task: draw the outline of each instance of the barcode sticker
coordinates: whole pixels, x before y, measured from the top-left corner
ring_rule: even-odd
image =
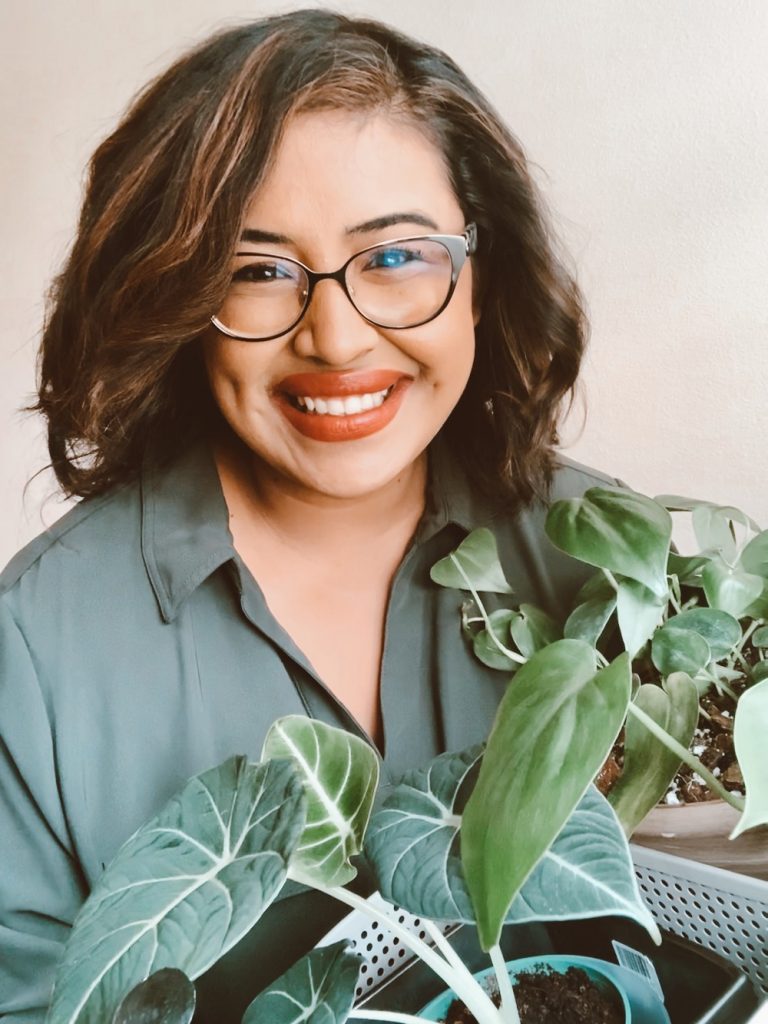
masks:
[[[646,980],[652,987],[660,999],[664,1002],[664,994],[653,962],[645,955],[634,949],[614,940],[612,943],[619,965],[637,974]]]

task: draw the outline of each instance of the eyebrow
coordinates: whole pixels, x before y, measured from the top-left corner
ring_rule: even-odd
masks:
[[[407,212],[397,212],[372,219],[345,229],[345,234],[351,236],[369,233],[402,224],[415,224],[435,231],[439,231],[439,226],[431,219],[422,214],[412,211]],[[253,243],[267,243],[285,245],[293,244],[292,240],[287,236],[254,228],[245,228],[241,234],[241,241]]]

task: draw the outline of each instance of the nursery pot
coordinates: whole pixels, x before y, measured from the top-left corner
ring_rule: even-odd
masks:
[[[544,967],[563,974],[571,967],[577,967],[583,970],[599,989],[614,994],[623,1007],[625,1024],[670,1024],[670,1019],[664,1006],[651,987],[643,978],[624,968],[595,958],[572,955],[546,954],[508,961],[506,966],[513,983],[518,974]],[[452,991],[444,991],[419,1011],[418,1015],[430,1021],[443,1021],[456,997]],[[495,982],[495,973],[491,968],[474,974],[476,978],[490,988]]]
[[[727,838],[741,816],[739,812],[721,799],[673,806],[660,805],[649,812],[632,835],[632,843],[768,881],[768,826],[760,827],[744,833],[734,840]]]

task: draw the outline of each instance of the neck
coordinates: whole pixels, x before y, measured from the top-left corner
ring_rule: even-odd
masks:
[[[372,543],[386,548],[388,539],[404,549],[414,532],[424,508],[427,470],[426,452],[385,485],[367,494],[340,497],[323,494],[297,484],[266,465],[243,446],[219,439],[214,442],[214,454],[230,516],[233,533],[241,535],[251,527],[268,530],[294,549],[328,553],[359,548],[370,552]]]

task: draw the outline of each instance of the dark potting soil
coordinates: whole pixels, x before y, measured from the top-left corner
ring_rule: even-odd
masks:
[[[742,774],[736,759],[733,740],[733,725],[736,703],[733,698],[724,693],[710,692],[701,699],[700,705],[704,713],[700,714],[691,749],[707,768],[720,779],[726,789],[738,795],[744,795],[744,784]],[[668,805],[694,803],[719,799],[688,765],[681,765],[661,803]],[[608,794],[620,775],[623,764],[624,753],[622,732],[596,779],[596,785],[604,795]],[[737,682],[731,685],[736,693],[740,694],[745,687],[742,683]]]
[[[515,980],[514,991],[522,1024],[623,1024],[625,1018],[621,1002],[613,993],[602,989],[595,984],[582,969],[570,966],[564,974],[545,968],[520,974]],[[445,1019],[445,1024],[470,1024],[477,1021],[460,1000],[454,1000]],[[499,997],[497,993],[491,995],[492,1000],[499,1006]]]

